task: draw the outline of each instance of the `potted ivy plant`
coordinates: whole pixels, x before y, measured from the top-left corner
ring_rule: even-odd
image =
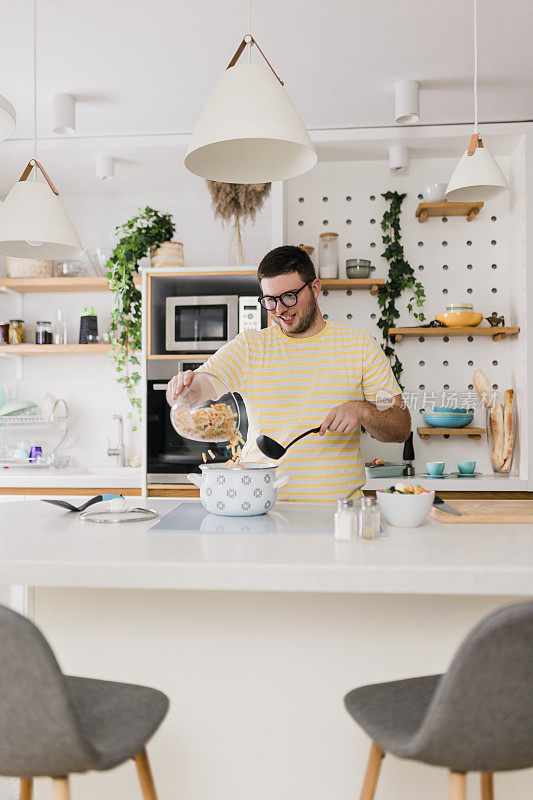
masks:
[[[117,375],[117,382],[126,389],[132,408],[129,417],[133,417],[133,412],[140,415],[141,401],[137,394],[137,388],[140,380],[138,352],[141,348],[141,293],[133,279],[139,273],[139,261],[149,254],[150,248],[172,239],[175,231],[175,226],[170,214],[161,213],[147,206],[143,209],[138,209],[140,213],[116,228],[116,233],[120,237],[106,265],[106,275],[109,286],[114,295],[114,301],[109,332],[111,347],[110,355],[114,363]]]
[[[402,243],[400,218],[402,205],[406,195],[393,191],[388,191],[381,196],[389,203],[389,208],[384,212],[381,224],[383,233],[382,240],[385,247],[382,257],[386,259],[389,265],[389,271],[385,284],[378,290],[378,304],[381,310],[381,316],[377,324],[381,328],[384,341],[383,350],[391,362],[391,368],[400,387],[404,388],[401,379],[403,366],[389,339],[389,330],[395,326],[400,314],[396,303],[406,289],[412,293],[407,306],[409,312],[421,323],[426,319],[422,309],[425,299],[425,292],[422,283],[416,279],[414,271],[406,259]]]

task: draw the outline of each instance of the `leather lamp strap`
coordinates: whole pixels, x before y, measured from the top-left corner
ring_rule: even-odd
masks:
[[[237,62],[244,51],[245,47],[249,44],[251,46],[256,45],[259,51],[275,76],[283,87],[284,83],[275,71],[258,44],[251,34],[249,34],[244,37],[231,60],[226,69],[232,68]]]
[[[469,157],[470,156],[474,155],[475,151],[477,147],[483,148],[483,143],[479,133],[474,133],[471,137],[467,153]]]
[[[50,188],[55,195],[59,195],[59,193],[52,182],[46,171],[40,162],[35,159],[31,159],[28,163],[23,172],[19,180],[19,182],[27,180],[33,168],[40,169]]]

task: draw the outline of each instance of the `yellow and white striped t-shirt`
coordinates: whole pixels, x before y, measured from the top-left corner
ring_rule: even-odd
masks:
[[[393,396],[401,392],[383,350],[368,332],[328,321],[322,331],[314,336],[296,338],[285,335],[277,325],[242,333],[218,350],[198,371],[209,371],[243,396],[249,421],[247,440],[242,452],[242,460],[271,462],[259,451],[255,442],[258,434],[267,434],[284,445],[306,430],[320,425],[333,407],[354,400],[375,400],[379,391]],[[359,427],[355,433],[347,434],[328,431],[323,437],[312,433],[290,448],[280,461],[279,474],[290,474],[290,481],[278,492],[281,500],[330,501],[345,495],[365,482],[364,466],[359,449],[360,431]]]

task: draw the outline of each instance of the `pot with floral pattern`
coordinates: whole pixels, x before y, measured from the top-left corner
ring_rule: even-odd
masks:
[[[200,466],[202,476],[192,473],[187,475],[188,480],[200,488],[200,500],[208,513],[225,516],[253,516],[267,513],[275,505],[277,498],[277,489],[289,481],[289,475],[284,475],[276,480],[276,466],[268,466],[262,463],[249,462],[242,467],[229,467],[213,464],[204,464]]]

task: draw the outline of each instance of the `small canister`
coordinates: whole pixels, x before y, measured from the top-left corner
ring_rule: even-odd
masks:
[[[9,344],[9,322],[0,323],[0,345],[5,345]]]
[[[339,272],[338,241],[338,234],[331,232],[324,232],[319,235],[319,273],[321,278],[334,279],[338,278]]]
[[[18,320],[14,319],[9,321],[9,344],[14,345],[19,344],[24,342],[24,320]]]
[[[380,534],[380,513],[376,498],[363,496],[361,499],[358,515],[358,537],[365,539],[378,539]]]
[[[37,321],[36,326],[36,344],[41,345],[48,344],[52,344],[53,340],[52,323],[49,321]]]
[[[343,541],[350,541],[355,538],[356,526],[356,519],[354,511],[354,500],[347,498],[342,498],[338,500],[338,506],[335,515],[335,539]]]

